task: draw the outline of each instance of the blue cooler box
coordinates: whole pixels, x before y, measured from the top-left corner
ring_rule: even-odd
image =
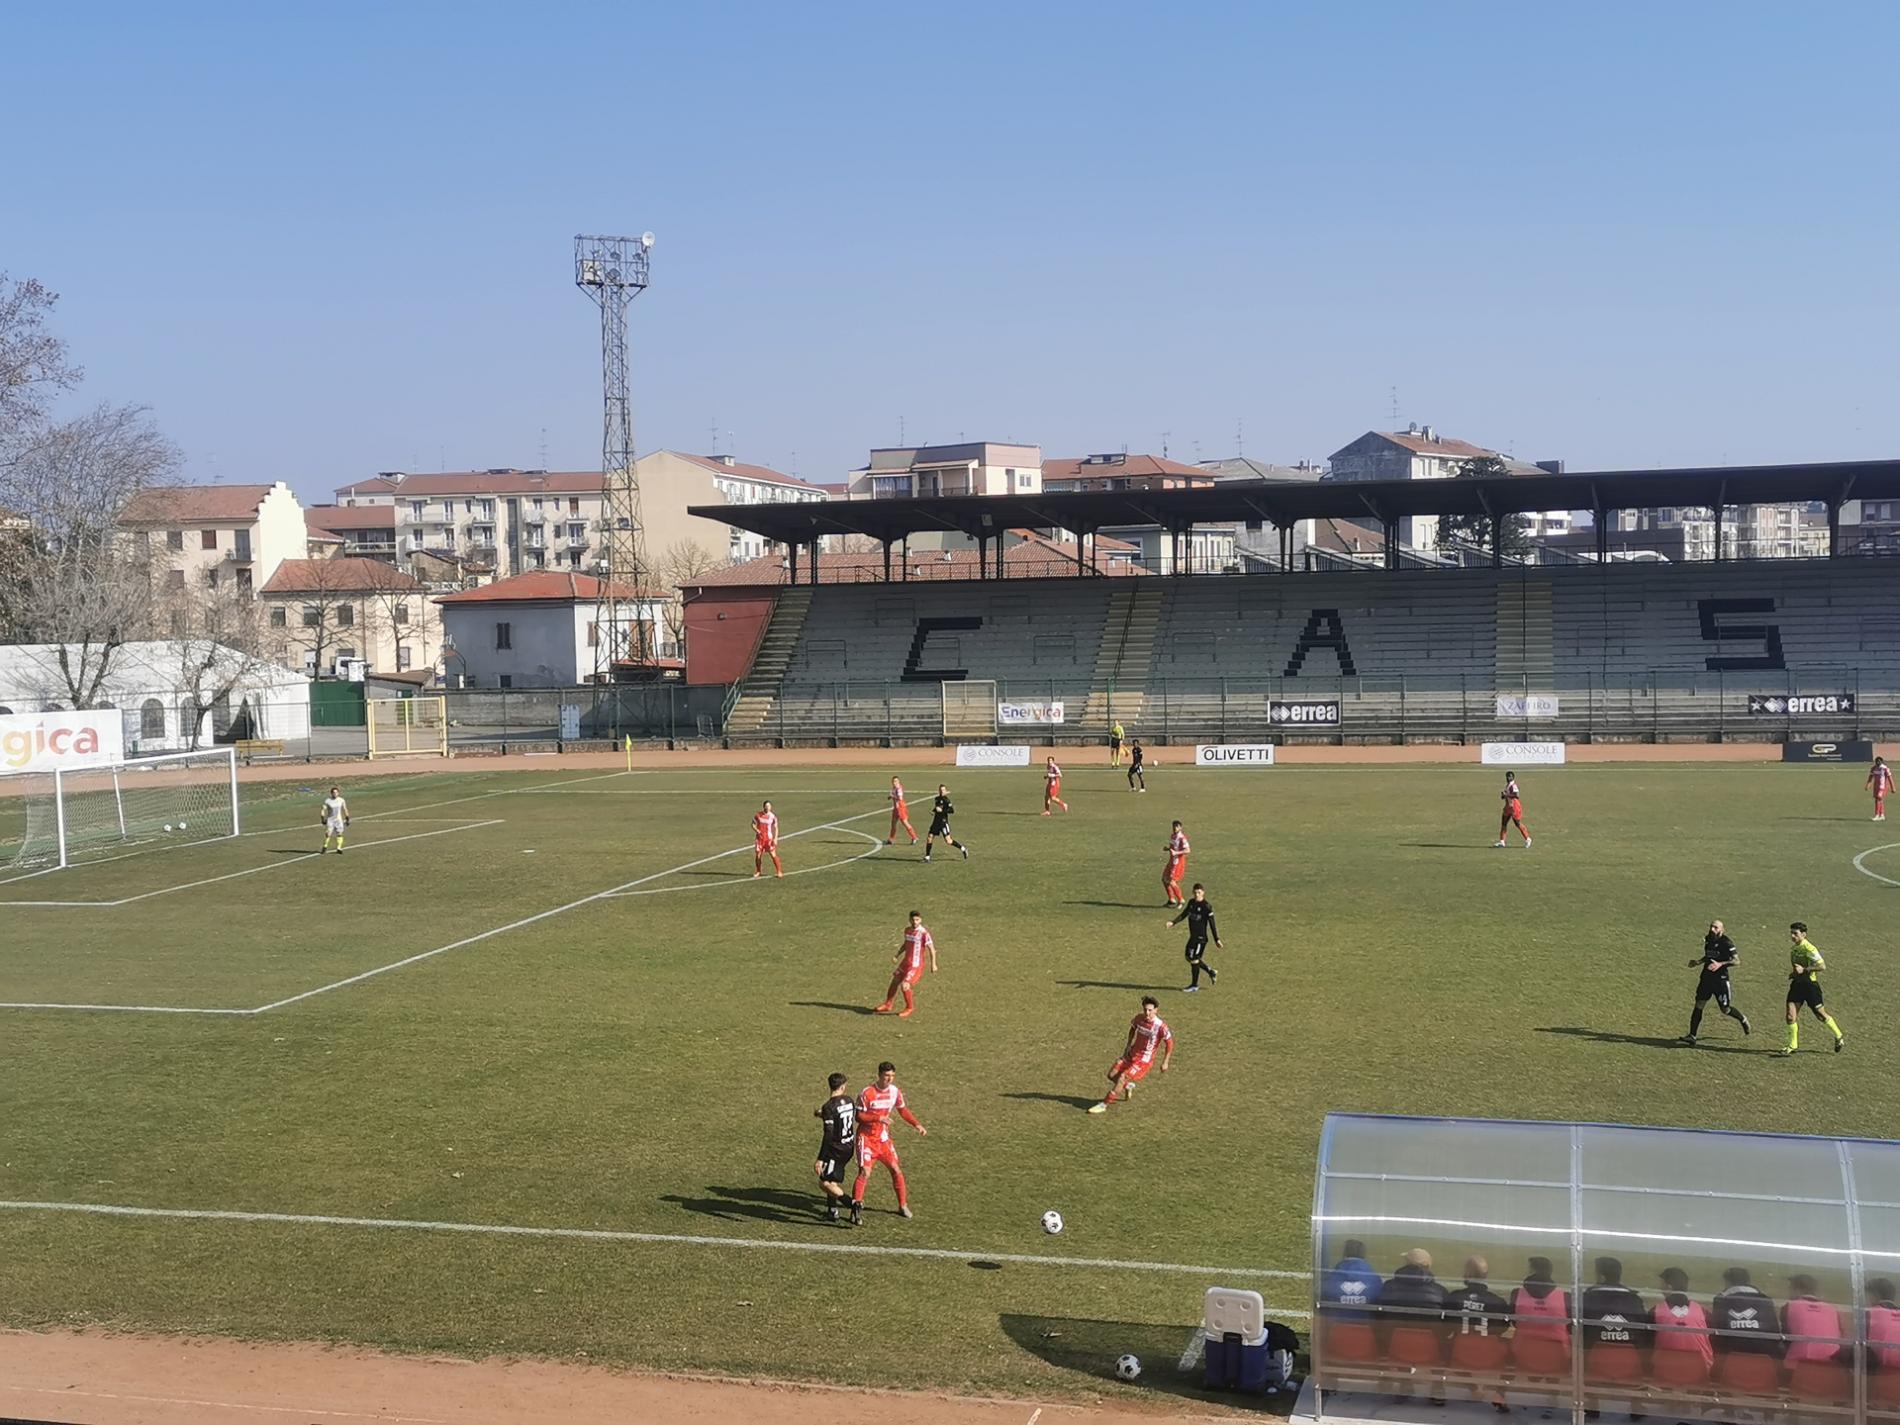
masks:
[[[1264,1393],[1267,1385],[1269,1368],[1267,1336],[1263,1331],[1256,1340],[1245,1340],[1237,1333],[1230,1333],[1222,1337],[1207,1336],[1205,1343],[1205,1387],[1211,1390],[1233,1390],[1257,1394]]]

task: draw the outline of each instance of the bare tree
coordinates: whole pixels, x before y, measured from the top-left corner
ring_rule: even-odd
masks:
[[[105,406],[36,434],[12,465],[0,466],[0,502],[27,520],[33,533],[14,621],[23,640],[56,644],[65,697],[76,709],[92,706],[120,644],[149,632],[153,593],[148,553],[119,534],[119,515],[134,495],[170,475],[180,462],[177,448],[157,431],[144,408]]]
[[[0,469],[13,462],[24,437],[42,427],[48,402],[56,392],[70,387],[80,379],[81,371],[67,364],[64,342],[44,330],[44,322],[58,298],[35,279],[13,280],[0,271]]]
[[[387,566],[372,575],[373,584],[364,591],[359,616],[366,626],[367,647],[379,650],[386,637],[391,649],[392,667],[374,671],[400,671],[400,651],[405,645],[412,648],[412,665],[433,667],[440,645],[440,614],[427,589],[397,569]]]
[[[213,736],[249,734],[246,713],[232,714],[229,700],[255,668],[268,660],[262,605],[249,595],[230,587],[208,587],[172,592],[164,611],[176,655],[177,687],[181,700],[180,729],[193,751],[203,742],[205,719],[211,716]]]
[[[681,539],[668,546],[656,563],[655,572],[659,584],[667,596],[662,612],[670,644],[676,649],[683,648],[685,625],[684,607],[680,595],[681,588],[692,584],[705,574],[729,566],[731,560],[690,539]]]

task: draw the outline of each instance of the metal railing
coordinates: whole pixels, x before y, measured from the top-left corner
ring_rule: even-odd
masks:
[[[1549,682],[1456,675],[1365,677],[1155,678],[1140,686],[1104,687],[1085,677],[995,680],[997,702],[1062,702],[1065,716],[1061,725],[996,726],[994,740],[1093,744],[1107,737],[1110,704],[1130,735],[1157,744],[1281,741],[1344,744],[1469,743],[1490,740],[1542,740],[1582,742],[1777,742],[1791,740],[1866,740],[1900,736],[1900,671],[1813,665],[1766,673],[1668,669]],[[942,743],[943,693],[937,683],[786,681],[761,728],[746,739],[782,745]],[[1338,703],[1338,725],[1293,724],[1274,716],[1275,704]],[[1814,705],[1789,701],[1790,696],[1822,699]]]

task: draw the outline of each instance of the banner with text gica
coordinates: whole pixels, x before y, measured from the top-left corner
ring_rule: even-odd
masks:
[[[1195,766],[1200,767],[1261,767],[1274,765],[1275,747],[1271,744],[1221,744],[1217,745],[1197,745],[1195,749]]]
[[[956,767],[1028,767],[1031,759],[1031,748],[1026,745],[1003,745],[997,746],[958,744],[956,751]]]
[[[123,760],[123,714],[116,709],[87,711],[57,711],[0,716],[0,776],[13,773],[65,771],[110,764]]]

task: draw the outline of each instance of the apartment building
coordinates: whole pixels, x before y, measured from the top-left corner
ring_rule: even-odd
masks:
[[[1172,489],[1213,489],[1217,481],[1207,469],[1159,456],[1121,452],[1044,460],[1042,467],[1042,489],[1049,492]],[[1135,559],[1147,572],[1165,574],[1180,572],[1225,572],[1234,566],[1240,528],[1231,522],[1196,524],[1181,541],[1155,524],[1132,522],[1101,527],[1097,534],[1133,546]]]
[[[393,471],[337,488],[336,505],[346,508],[388,506],[393,510],[392,527],[397,559],[428,553],[454,555],[465,566],[500,579],[540,569],[588,570],[603,562],[601,477],[595,472],[493,470],[416,475]]]
[[[634,466],[640,482],[648,561],[657,575],[699,572],[704,568],[680,569],[682,545],[696,548],[716,563],[735,563],[763,556],[768,542],[755,533],[686,514],[687,506],[715,504],[808,503],[829,499],[828,491],[769,467],[743,462],[731,455],[699,455],[663,450],[640,457]]]
[[[1469,442],[1442,436],[1434,427],[1412,424],[1403,432],[1370,431],[1331,455],[1326,479],[1344,481],[1456,478],[1470,460],[1491,459],[1502,460],[1510,473],[1529,477],[1562,471],[1562,462],[1524,462]],[[1399,542],[1408,547],[1425,550],[1437,548],[1437,516],[1406,516],[1400,521]],[[1556,510],[1529,514],[1529,533],[1535,538],[1563,536],[1572,530],[1574,522],[1569,511]]]
[[[852,472],[847,483],[850,499],[901,498],[972,495],[1018,495],[1040,493],[1043,461],[1039,445],[985,442],[934,446],[878,448],[871,451],[866,465]]]
[[[395,523],[397,511],[394,505],[365,505],[353,506],[317,505],[306,510],[306,522],[312,543],[328,545],[331,552],[349,556],[376,558],[393,565],[399,563]],[[314,549],[312,557],[321,557]]]
[[[1723,510],[1722,555],[1724,559],[1824,557],[1828,547],[1826,514],[1801,504],[1731,506]],[[1658,535],[1655,547],[1668,556],[1685,560],[1713,560],[1716,556],[1715,524],[1712,511],[1705,507],[1664,507],[1652,510],[1617,511],[1613,518],[1618,532]],[[1863,530],[1868,505],[1862,504]]]
[[[267,582],[283,560],[307,555],[304,510],[285,482],[267,485],[149,487],[130,499],[118,522],[140,556],[151,558],[159,593],[210,588],[250,594]]]

